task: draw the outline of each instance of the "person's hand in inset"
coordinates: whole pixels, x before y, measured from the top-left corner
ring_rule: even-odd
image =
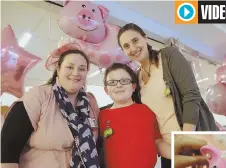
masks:
[[[206,166],[208,165],[208,161],[206,160],[204,156],[202,156],[200,152],[200,148],[206,145],[207,145],[207,143],[206,141],[194,138],[184,135],[175,135],[174,144],[174,167],[177,168],[185,168],[191,166]]]

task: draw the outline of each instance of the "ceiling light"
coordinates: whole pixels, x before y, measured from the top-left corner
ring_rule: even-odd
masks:
[[[225,33],[226,33],[226,27],[222,27],[224,26],[219,24],[214,24],[214,26],[221,30]]]
[[[104,72],[106,69],[103,68],[103,69],[98,70],[89,75],[88,78],[90,78],[96,76],[100,73]]]
[[[32,86],[25,86],[25,92],[27,92],[32,88],[34,87]]]
[[[32,35],[29,33],[24,33],[22,37],[19,41],[19,46],[21,47],[25,47],[29,40],[31,39]]]
[[[209,78],[203,78],[205,79],[198,80],[197,83],[200,83],[204,81],[209,80]]]

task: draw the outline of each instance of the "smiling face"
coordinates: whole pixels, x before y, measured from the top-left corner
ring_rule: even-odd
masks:
[[[72,53],[65,56],[63,61],[59,68],[57,69],[57,73],[61,86],[65,89],[68,94],[72,94],[78,92],[85,84],[86,79],[88,71],[88,67],[86,59],[80,54],[76,54]]]
[[[138,61],[138,62],[142,62],[143,60],[148,58],[149,54],[147,44],[147,38],[142,36],[139,32],[132,30],[128,30],[124,32],[123,32],[120,37],[119,40],[121,46],[125,54],[132,59]]]
[[[110,96],[115,103],[119,103],[121,104],[126,103],[132,100],[132,95],[135,90],[136,86],[136,85],[131,83],[131,76],[123,69],[116,69],[118,70],[114,70],[108,73],[106,80],[106,82],[107,86],[105,86],[105,90],[108,95],[110,95]],[[115,80],[122,80],[121,81],[121,83],[118,81],[116,85],[114,86],[112,86],[115,82],[116,84]]]

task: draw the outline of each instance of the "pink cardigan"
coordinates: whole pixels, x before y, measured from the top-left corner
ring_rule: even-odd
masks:
[[[29,117],[33,127],[35,131],[33,132],[24,149],[21,154],[19,164],[1,164],[2,168],[59,168],[69,168],[69,164],[71,157],[73,141],[74,141],[72,134],[67,124],[66,120],[61,113],[52,90],[52,86],[48,85],[43,86],[39,86],[33,88],[20,99],[17,101],[23,101],[24,105]],[[99,110],[95,97],[90,93],[87,94],[90,102],[90,117],[98,120]],[[93,131],[96,141],[98,137],[98,131],[97,129]]]

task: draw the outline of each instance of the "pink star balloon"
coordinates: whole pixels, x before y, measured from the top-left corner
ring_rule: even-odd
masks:
[[[19,98],[23,95],[24,91],[24,79],[28,71],[32,68],[38,63],[42,60],[41,58],[36,56],[20,47],[15,36],[15,34],[12,29],[10,25],[7,25],[1,32],[1,85],[1,93],[6,92],[15,96]]]

